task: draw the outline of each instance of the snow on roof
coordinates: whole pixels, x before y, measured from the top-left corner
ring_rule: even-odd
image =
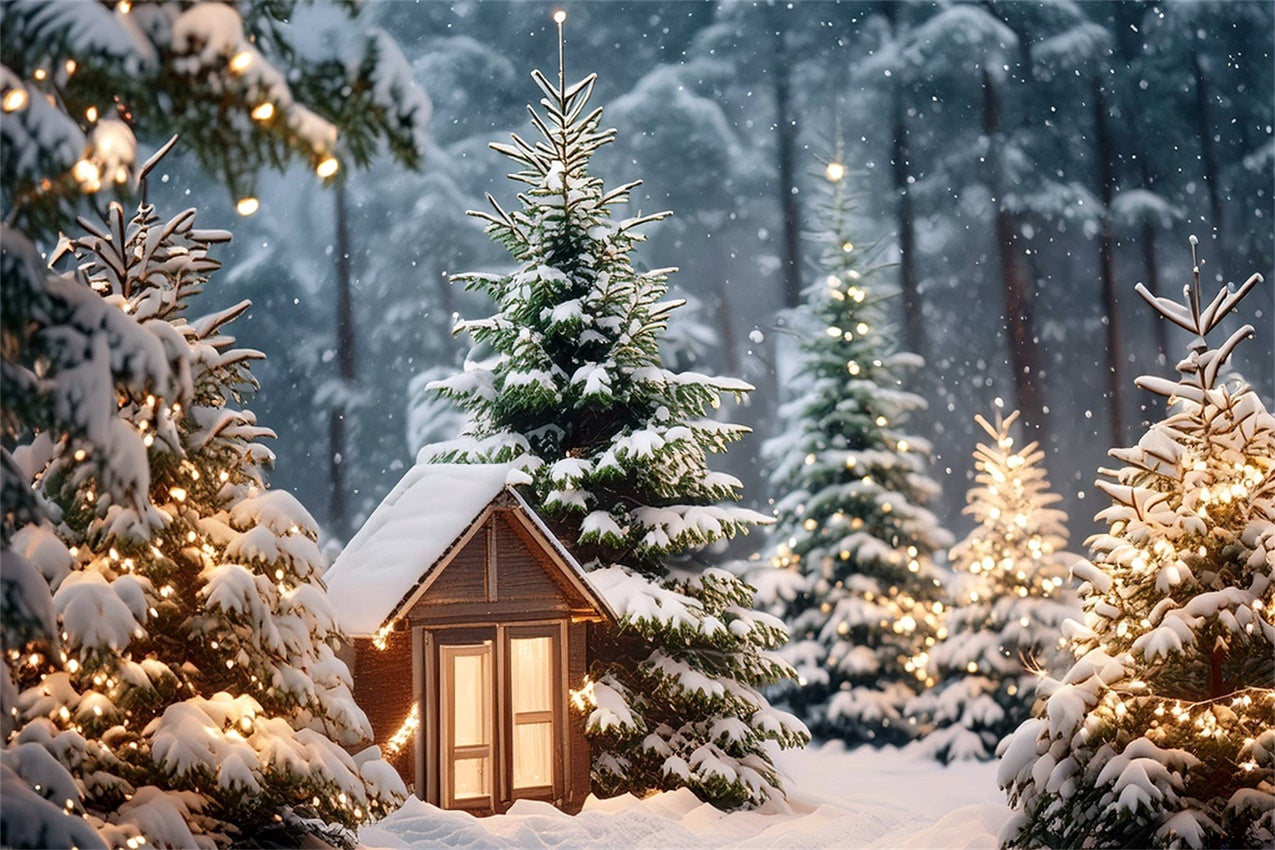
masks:
[[[343,630],[350,635],[370,635],[378,631],[403,599],[492,500],[510,484],[526,481],[525,475],[509,464],[439,464],[419,463],[412,467],[370,516],[323,576]]]
[[[324,580],[342,630],[349,636],[372,636],[391,618],[420,582],[497,496],[508,489],[549,545],[575,576],[567,576],[602,613],[614,618],[614,613],[570,552],[552,532],[514,485],[531,481],[516,464],[453,464],[420,462],[413,466],[370,516],[325,573]]]

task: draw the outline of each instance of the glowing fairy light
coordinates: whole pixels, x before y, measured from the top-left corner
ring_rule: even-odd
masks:
[[[230,59],[228,67],[233,74],[242,74],[252,65],[254,60],[252,54],[246,50],[242,50],[237,53]]]
[[[830,162],[825,169],[825,176],[831,182],[836,183],[842,180],[845,175],[845,170],[844,165],[838,162]]]
[[[332,177],[338,172],[340,167],[339,162],[335,157],[330,155],[323,158],[316,166],[316,174],[321,178],[326,179]]]
[[[11,113],[19,110],[27,106],[28,98],[26,91],[20,88],[13,88],[4,93],[3,97],[0,101],[0,108],[6,113]]]
[[[419,710],[419,703],[413,703],[409,712],[394,734],[386,743],[385,751],[388,756],[392,757],[398,754],[414,737],[420,725]]]
[[[262,103],[253,109],[250,114],[253,119],[260,122],[264,122],[269,120],[273,117],[275,110],[273,103],[267,101]]]
[[[260,205],[258,199],[252,196],[245,196],[236,203],[236,210],[239,215],[246,217],[253,215],[258,211]]]

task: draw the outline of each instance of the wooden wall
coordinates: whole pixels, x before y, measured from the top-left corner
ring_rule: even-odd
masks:
[[[353,662],[350,666],[354,681],[354,699],[367,715],[372,726],[374,743],[382,748],[382,753],[398,771],[410,789],[415,781],[414,740],[409,742],[396,756],[390,757],[385,748],[386,743],[397,732],[413,705],[413,669],[411,637],[410,632],[396,631],[389,634],[386,650],[376,650],[369,638],[353,638]]]

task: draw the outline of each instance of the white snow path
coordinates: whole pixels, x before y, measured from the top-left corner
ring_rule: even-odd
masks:
[[[724,813],[701,802],[688,790],[659,794],[642,801],[630,796],[601,800],[590,798],[580,815],[569,817],[543,803],[519,802],[505,815],[479,819],[463,813],[443,811],[414,799],[387,819],[359,831],[364,848],[564,848],[830,848],[996,848],[996,835],[1010,813],[995,782],[995,763],[961,763],[946,767],[909,751],[860,749],[846,753],[838,744],[780,755],[777,761],[788,777],[789,798],[786,811]]]

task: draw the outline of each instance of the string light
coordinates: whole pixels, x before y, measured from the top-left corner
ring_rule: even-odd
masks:
[[[228,64],[229,70],[235,74],[241,74],[247,70],[253,63],[254,59],[252,53],[247,50],[241,50],[234,55],[230,60]]]
[[[273,117],[275,110],[273,103],[267,101],[260,104],[252,110],[250,114],[253,119],[262,122],[268,121]]]
[[[243,217],[247,217],[256,213],[259,208],[259,202],[257,198],[252,196],[246,196],[239,199],[236,205],[236,212]]]
[[[2,99],[0,99],[0,107],[6,113],[11,113],[19,110],[25,107],[28,102],[28,96],[24,89],[15,87],[5,92]]]
[[[838,162],[830,162],[825,169],[825,176],[831,182],[836,183],[842,180],[845,175],[845,170],[844,165]]]
[[[326,179],[335,175],[339,169],[339,161],[334,157],[330,155],[320,160],[316,167],[316,174],[321,178]]]
[[[419,704],[414,702],[411,707],[408,714],[404,719],[396,731],[387,742],[385,748],[386,754],[391,757],[397,755],[415,735],[420,725]]]

